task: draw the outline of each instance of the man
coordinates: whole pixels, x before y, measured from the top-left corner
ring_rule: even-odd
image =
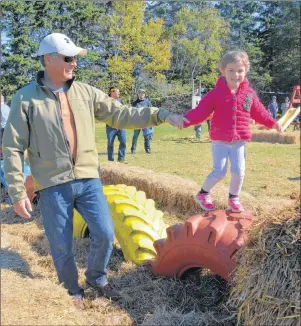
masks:
[[[2,139],[4,131],[4,128],[7,122],[7,121],[9,114],[10,108],[9,106],[5,104],[4,98],[5,97],[1,95],[0,112],[1,127],[0,134],[0,160],[2,160]]]
[[[137,100],[133,102],[133,107],[140,108],[147,107],[151,107],[152,105],[150,101],[150,100],[145,97],[145,90],[141,88],[139,89],[138,90],[138,96]],[[144,144],[145,151],[147,154],[151,154],[150,142],[153,136],[153,128],[143,128]],[[142,129],[135,129],[132,141],[131,152],[133,155],[136,151],[138,138],[140,134],[141,130]]]
[[[73,72],[77,65],[77,55],[85,55],[88,51],[76,46],[66,35],[54,33],[45,37],[39,45],[38,54],[44,70],[37,73],[37,80],[20,89],[12,98],[10,115],[4,133],[3,145],[5,177],[15,212],[25,218],[30,218],[32,209],[30,201],[27,196],[23,181],[22,164],[26,148],[35,188],[40,194],[40,209],[52,256],[59,280],[65,287],[73,298],[74,303],[79,309],[83,309],[84,290],[78,285],[78,273],[72,249],[73,211],[75,207],[88,224],[91,242],[87,268],[85,273],[87,284],[98,290],[100,294],[113,299],[121,295],[107,280],[107,265],[111,254],[114,231],[112,220],[99,177],[99,164],[95,141],[95,117],[114,128],[120,129],[129,128],[141,128],[162,123],[166,121],[175,126],[182,128],[185,121],[183,117],[154,107],[137,110],[123,105],[100,90],[88,85],[74,80]]]
[[[276,117],[278,110],[278,105],[276,100],[276,96],[272,96],[272,100],[268,105],[268,110],[271,114],[274,119],[276,119]]]
[[[107,145],[108,159],[110,161],[114,161],[114,141],[116,136],[117,136],[120,144],[119,143],[118,158],[118,162],[123,163],[128,163],[125,161],[126,141],[126,131],[122,129],[119,129],[113,128],[108,125],[106,125],[106,131],[108,143]],[[115,99],[121,103],[122,105],[123,103],[120,97],[120,92],[119,88],[115,87],[110,87],[109,92],[109,96]]]

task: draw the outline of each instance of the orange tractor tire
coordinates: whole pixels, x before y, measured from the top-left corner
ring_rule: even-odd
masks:
[[[159,239],[154,244],[157,254],[156,258],[148,261],[147,265],[155,276],[163,276],[181,278],[184,272],[193,268],[206,268],[219,275],[228,281],[231,273],[234,269],[236,265],[235,255],[240,248],[244,245],[247,237],[244,231],[252,222],[253,214],[249,211],[241,213],[234,213],[227,211],[215,211],[208,213],[205,217],[201,215],[191,217],[184,224],[177,224],[167,228],[167,239]]]

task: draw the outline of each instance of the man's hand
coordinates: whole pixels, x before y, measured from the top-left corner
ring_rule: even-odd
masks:
[[[273,129],[277,130],[278,132],[282,132],[283,131],[282,128],[281,124],[280,124],[278,120],[273,126]]]
[[[28,197],[24,199],[22,199],[18,201],[13,204],[14,210],[18,215],[23,217],[26,218],[30,218],[31,216],[29,212],[32,212],[32,206],[30,201]]]
[[[166,122],[170,123],[173,126],[179,129],[183,129],[184,123],[189,123],[189,119],[188,121],[184,116],[177,114],[170,113],[166,118]]]

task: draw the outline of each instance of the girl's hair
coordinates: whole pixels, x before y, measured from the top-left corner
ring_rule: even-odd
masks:
[[[250,64],[249,60],[248,55],[245,51],[238,50],[236,51],[231,51],[225,54],[221,59],[218,65],[218,67],[220,71],[224,70],[229,63],[241,63],[245,65],[246,71],[247,72],[248,72],[250,68]]]

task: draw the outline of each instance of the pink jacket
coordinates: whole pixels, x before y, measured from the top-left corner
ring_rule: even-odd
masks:
[[[227,85],[224,77],[220,77],[216,83],[216,87],[206,94],[197,107],[187,112],[184,116],[191,122],[183,124],[185,128],[190,126],[199,124],[206,120],[209,115],[213,113],[210,130],[210,138],[213,140],[217,140],[231,142],[235,140],[234,139],[251,141],[251,132],[249,127],[250,123],[250,119],[254,119],[258,123],[263,125],[271,129],[276,122],[265,108],[258,98],[255,92],[251,87],[247,79],[242,82],[239,87],[236,94],[233,94]]]

